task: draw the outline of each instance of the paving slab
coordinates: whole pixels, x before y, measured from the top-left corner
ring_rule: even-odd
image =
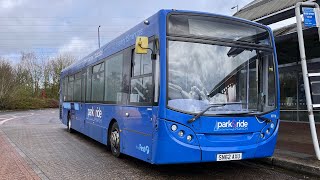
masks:
[[[23,172],[33,172],[42,179],[111,179],[205,179],[245,179],[243,180],[252,179],[256,180],[271,179],[275,180],[278,179],[320,179],[317,177],[295,172],[257,162],[256,160],[250,161],[215,162],[209,163],[163,165],[162,166],[152,165],[134,158],[127,156],[120,158],[116,158],[112,156],[111,152],[107,150],[106,146],[91,139],[77,132],[70,134],[67,130],[66,126],[59,121],[59,110],[50,110],[44,110],[0,113],[1,121],[6,121],[0,125],[0,130],[6,135],[7,141],[15,151],[17,157],[23,158],[22,163],[27,164],[25,168],[30,167]],[[28,179],[22,175],[10,179]],[[4,179],[9,179],[7,175]],[[9,161],[10,159],[3,159]]]
[[[269,164],[302,173],[306,173],[314,175],[320,177],[320,161],[316,158],[311,136],[309,124],[306,122],[280,122],[279,134],[278,139],[274,156],[270,158],[265,158],[261,160]],[[318,134],[318,138],[320,139],[320,124],[317,124],[316,126]]]
[[[0,180],[11,179],[18,179],[35,180],[40,179],[30,166],[29,166],[25,160],[16,150],[11,144],[8,140],[4,133],[0,130]]]

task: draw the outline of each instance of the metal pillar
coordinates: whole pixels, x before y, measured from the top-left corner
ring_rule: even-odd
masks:
[[[98,29],[98,46],[100,49],[100,28],[101,26],[99,24]]]
[[[304,84],[306,98],[308,114],[309,117],[310,127],[313,143],[315,152],[318,160],[320,160],[320,153],[319,142],[317,136],[316,128],[315,123],[313,111],[313,107],[312,102],[310,89],[309,82],[309,77],[307,67],[304,42],[304,41],[301,16],[300,10],[302,6],[305,7],[310,7],[317,8],[319,11],[319,6],[317,3],[307,2],[298,2],[296,5],[295,11],[297,23],[297,29],[299,44],[300,55]],[[320,35],[320,28],[318,28],[319,37]],[[316,15],[318,15],[317,12]]]

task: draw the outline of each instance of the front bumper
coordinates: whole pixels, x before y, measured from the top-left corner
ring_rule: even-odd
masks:
[[[273,134],[267,139],[258,143],[248,145],[238,146],[219,147],[205,146],[201,146],[196,142],[189,144],[181,140],[175,136],[167,126],[168,121],[159,118],[158,125],[158,129],[156,134],[154,137],[152,161],[151,163],[156,164],[166,164],[189,163],[212,162],[216,161],[217,154],[232,153],[242,153],[242,159],[249,159],[256,158],[269,157],[273,155],[276,143],[279,125],[279,120]],[[196,134],[194,141],[198,141]]]

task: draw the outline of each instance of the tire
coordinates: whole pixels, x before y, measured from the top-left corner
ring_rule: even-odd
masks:
[[[73,133],[74,131],[72,128],[72,122],[69,115],[68,116],[67,129],[69,133]]]
[[[116,157],[120,157],[120,130],[117,122],[114,122],[112,125],[109,135],[110,149],[112,153],[112,155]]]

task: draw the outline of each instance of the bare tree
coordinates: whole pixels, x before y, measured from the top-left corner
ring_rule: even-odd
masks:
[[[39,95],[39,92],[41,81],[43,77],[43,65],[42,61],[38,58],[36,54],[32,52],[30,53],[28,53],[22,52],[21,61],[22,68],[24,68],[29,74],[31,78],[31,83],[33,86],[33,95],[35,96]]]
[[[51,59],[48,63],[49,68],[49,74],[51,85],[51,92],[53,96],[53,98],[56,98],[56,100],[59,96],[59,88],[60,78],[60,74],[62,70],[70,65],[75,61],[75,57],[69,54],[60,54],[55,58]]]

